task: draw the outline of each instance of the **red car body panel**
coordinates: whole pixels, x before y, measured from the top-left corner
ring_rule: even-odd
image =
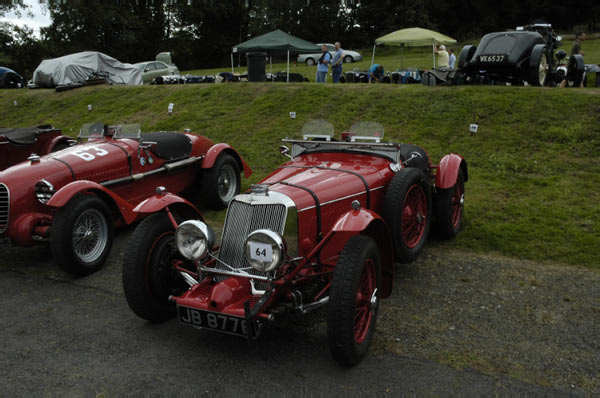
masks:
[[[202,161],[210,149],[215,157],[224,150],[233,150],[225,146],[219,146],[207,137],[191,134],[185,134],[191,142],[191,151],[185,159],[173,160],[160,157],[150,149],[139,148],[139,140],[126,138],[116,139],[108,137],[93,140],[42,156],[39,160],[21,163],[0,172],[0,185],[7,187],[9,200],[8,224],[3,226],[0,216],[0,238],[10,238],[14,244],[26,246],[35,243],[32,237],[35,227],[42,225],[50,225],[55,209],[67,204],[74,195],[81,193],[98,194],[121,215],[115,220],[117,224],[122,223],[128,224],[139,218],[140,214],[133,211],[136,205],[155,194],[157,186],[163,186],[170,192],[181,192],[195,183]],[[53,186],[55,193],[47,204],[43,204],[37,200],[35,193],[35,184],[43,179]],[[245,164],[236,152],[236,160],[241,164]],[[0,203],[0,214],[4,204]],[[179,167],[173,167],[180,162]]]
[[[241,170],[243,170],[245,177],[248,178],[252,173],[251,169],[248,165],[234,148],[227,144],[223,143],[216,144],[207,151],[206,156],[203,162],[201,167],[207,169],[213,167],[216,160],[220,154],[224,151],[232,155],[236,159],[238,159],[239,165]]]
[[[444,156],[439,163],[438,170],[435,177],[435,184],[437,188],[446,189],[450,188],[455,184],[460,168],[463,172],[464,180],[468,180],[466,161],[459,155],[453,153]]]
[[[40,133],[33,144],[20,144],[12,142],[0,132],[0,170],[3,170],[11,166],[24,161],[33,153],[40,155],[45,155],[53,151],[58,144],[68,144],[70,138],[62,135],[61,130],[50,128]]]

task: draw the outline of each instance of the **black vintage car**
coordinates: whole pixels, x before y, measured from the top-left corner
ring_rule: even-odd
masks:
[[[564,51],[555,52],[561,43],[561,37],[555,34],[550,24],[543,22],[535,22],[512,31],[490,33],[483,36],[478,46],[467,45],[461,50],[458,61],[458,66],[461,70],[466,83],[501,83],[522,84],[526,81],[529,85],[538,86],[560,83],[565,76],[565,69],[560,64],[566,55]],[[583,78],[584,68],[583,56],[576,55],[569,58],[568,71],[569,80],[576,82]]]

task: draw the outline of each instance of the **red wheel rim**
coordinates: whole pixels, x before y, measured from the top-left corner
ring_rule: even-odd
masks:
[[[365,261],[358,290],[356,296],[356,300],[354,320],[354,336],[356,343],[361,344],[366,338],[369,331],[373,316],[373,308],[371,308],[371,300],[376,288],[376,284],[375,265],[372,259],[368,257]]]
[[[453,192],[451,205],[452,211],[452,225],[456,228],[459,224],[462,218],[463,209],[464,201],[464,197],[463,186],[458,182],[455,187]]]
[[[425,193],[421,186],[416,184],[411,186],[406,194],[402,214],[402,238],[406,247],[413,248],[417,246],[421,240],[424,234],[428,215],[427,208],[427,201]]]

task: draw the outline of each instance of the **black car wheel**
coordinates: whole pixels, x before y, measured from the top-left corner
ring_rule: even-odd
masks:
[[[309,58],[306,59],[305,62],[307,66],[312,66],[316,64],[314,63],[316,63],[314,59],[309,57]]]
[[[141,318],[153,322],[162,322],[169,319],[175,315],[175,305],[168,301],[169,296],[183,293],[188,287],[176,270],[171,266],[173,260],[181,258],[176,248],[174,227],[166,213],[156,213],[143,220],[136,228],[130,238],[122,269],[122,280],[125,296],[129,306],[134,313]]]
[[[354,62],[354,60],[352,56],[348,55],[347,55],[343,58],[343,62],[346,63],[350,63]]]
[[[530,85],[535,86],[544,86],[547,80],[549,68],[548,57],[544,45],[538,44],[532,50],[529,63],[528,72],[528,76],[527,80]]]
[[[220,210],[226,208],[235,195],[240,192],[241,181],[240,168],[236,160],[230,154],[222,153],[217,159],[212,168],[207,170],[202,178],[203,184],[201,195],[202,200],[207,207],[216,210]]]
[[[377,294],[381,285],[381,260],[377,245],[371,237],[360,235],[356,235],[349,239],[341,253],[333,272],[328,306],[327,333],[331,354],[336,361],[345,366],[352,366],[360,362],[367,352],[374,332],[378,310],[378,298]]]
[[[7,88],[19,88],[22,83],[22,79],[14,73],[8,72],[6,72],[0,79],[0,87]]]
[[[451,239],[457,235],[462,225],[464,210],[464,200],[465,196],[464,181],[462,170],[460,170],[455,185],[447,189],[438,189],[434,199],[435,228],[440,236],[445,239]]]
[[[414,261],[421,251],[428,236],[431,224],[431,191],[421,170],[414,168],[403,168],[393,176],[384,199],[383,210],[383,217],[391,232],[397,260],[402,263],[406,263]]]
[[[73,197],[67,204],[56,211],[51,228],[50,245],[54,260],[63,270],[74,275],[83,276],[93,273],[102,266],[110,251],[113,239],[113,223],[110,209],[104,201],[97,196],[80,194]]]
[[[459,55],[458,60],[458,68],[461,69],[466,66],[468,65],[468,64],[471,60],[475,52],[477,47],[472,45],[467,45],[462,48],[462,49]]]
[[[575,54],[570,57],[568,66],[567,75],[567,80],[575,87],[579,87],[581,84],[584,77],[585,69],[585,65],[583,56],[579,54]]]

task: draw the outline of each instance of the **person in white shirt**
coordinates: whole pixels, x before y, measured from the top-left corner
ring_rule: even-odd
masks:
[[[436,51],[435,51],[438,56],[437,61],[437,68],[448,68],[449,66],[449,56],[444,45],[441,45],[437,47]]]
[[[449,57],[449,68],[454,69],[455,67],[456,57],[453,49],[448,49]]]

